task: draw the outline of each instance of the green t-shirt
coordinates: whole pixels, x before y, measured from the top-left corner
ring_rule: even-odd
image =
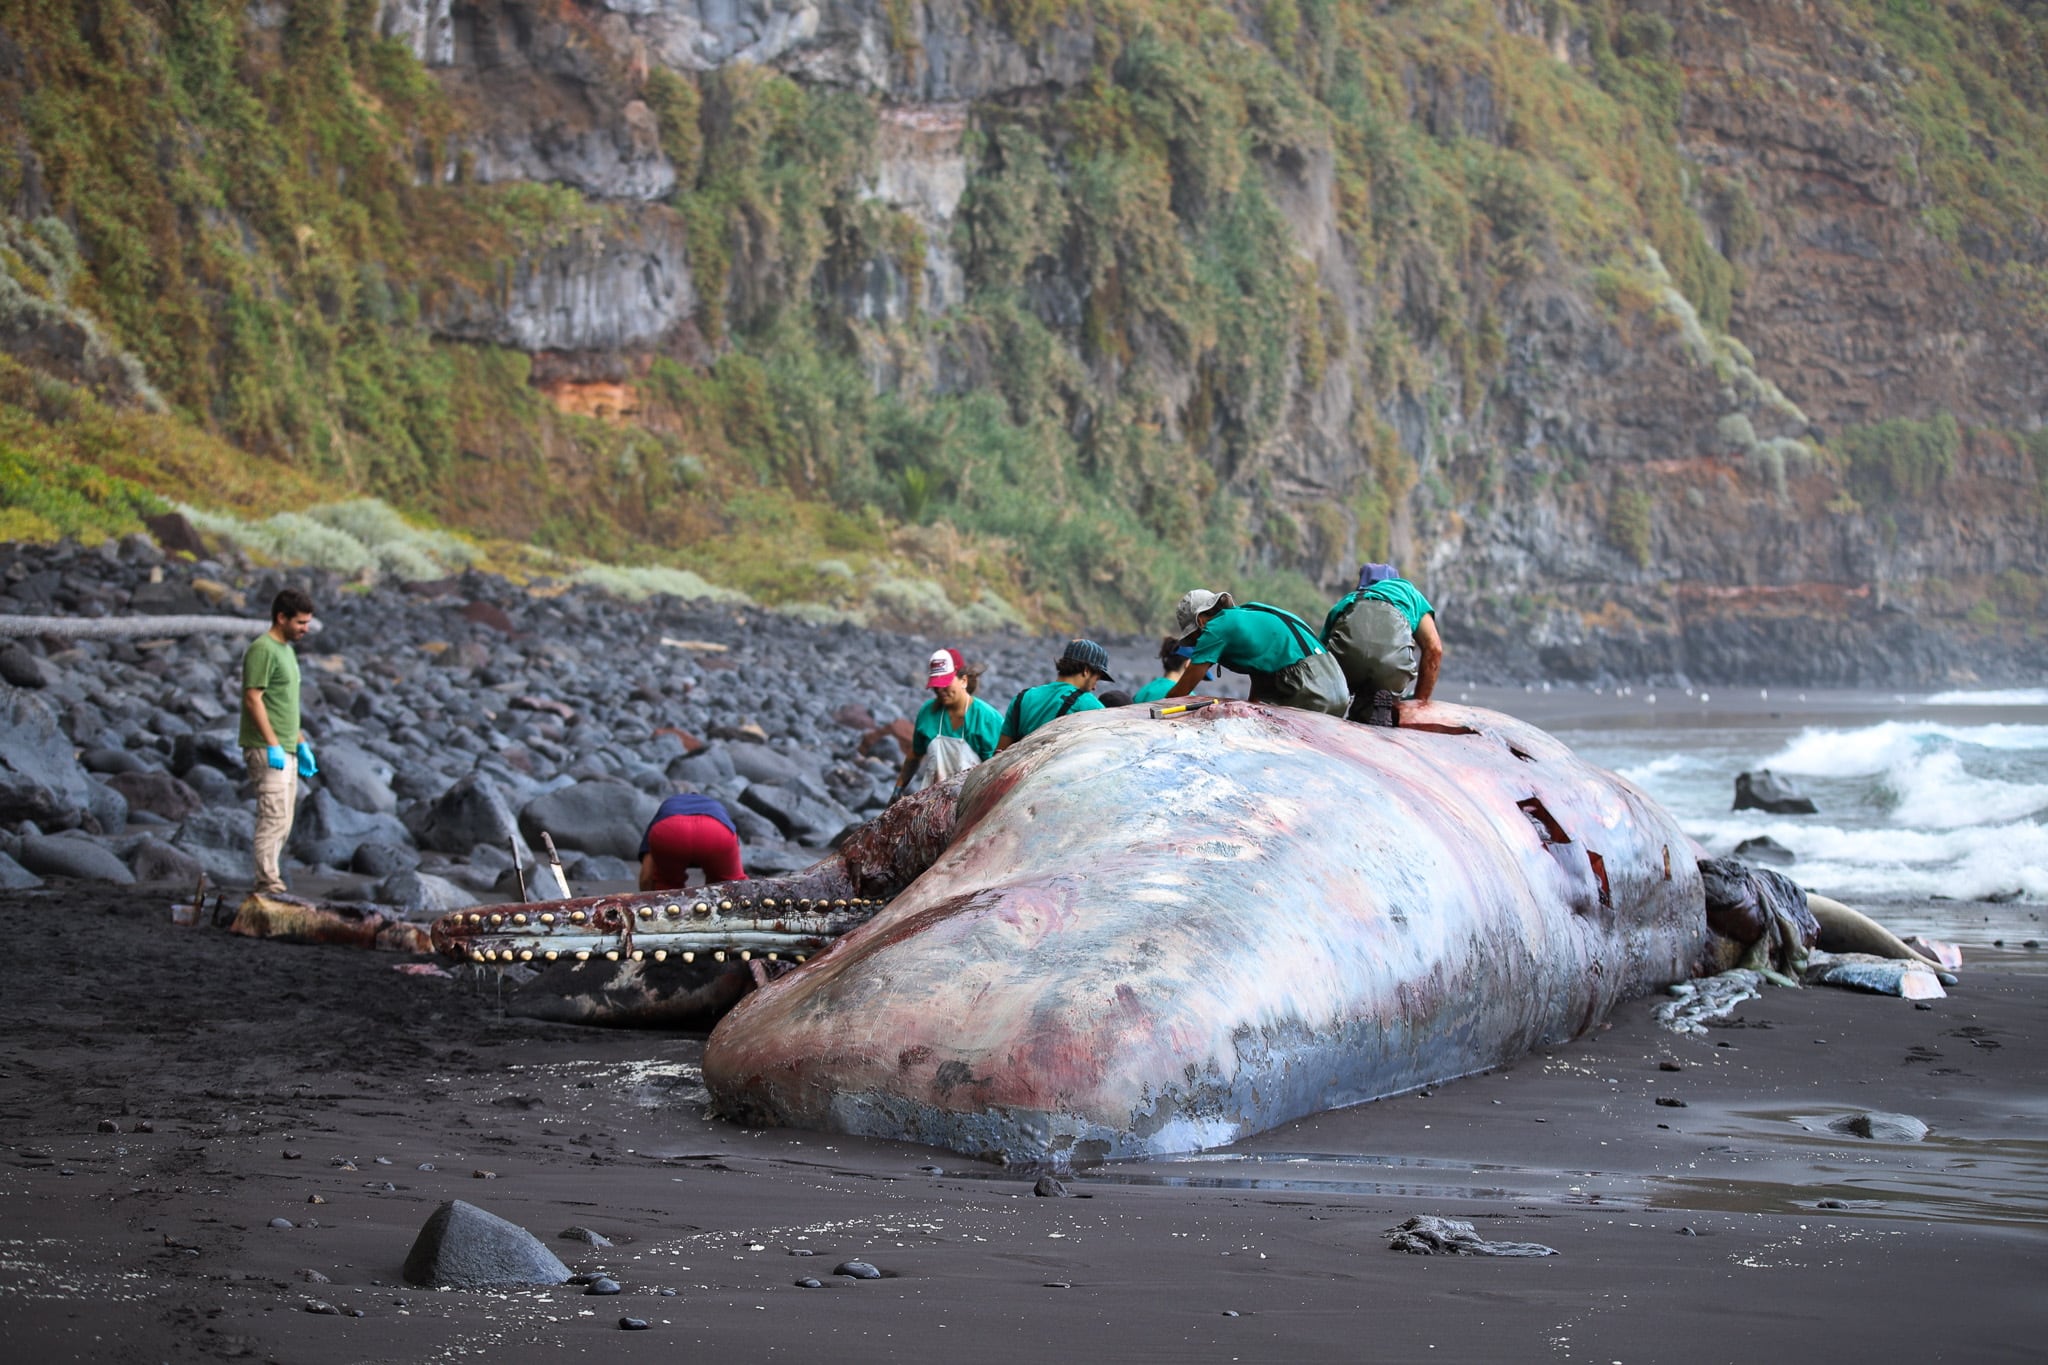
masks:
[[[971,698],[961,727],[954,728],[946,711],[933,696],[925,702],[914,719],[913,755],[922,759],[934,737],[964,738],[980,759],[986,760],[994,755],[1000,738],[1003,714],[979,698]]]
[[[1133,704],[1144,704],[1163,699],[1176,683],[1176,679],[1163,675],[1144,684],[1133,697]]]
[[[1079,691],[1073,684],[1054,682],[1025,690],[1013,699],[1004,717],[1001,736],[1015,741],[1022,739],[1058,717],[1069,696]],[[1104,709],[1101,702],[1091,693],[1081,693],[1073,702],[1065,707],[1065,714]]]
[[[1433,607],[1414,585],[1405,579],[1396,578],[1376,582],[1362,592],[1354,591],[1338,601],[1327,615],[1322,634],[1325,641],[1344,611],[1361,597],[1385,601],[1400,611],[1409,623],[1411,630],[1418,630],[1424,617],[1433,613]]]
[[[249,644],[245,652],[242,670],[242,690],[262,689],[265,712],[281,746],[294,749],[300,738],[300,669],[293,647],[278,641],[266,631]],[[263,748],[267,742],[245,706],[241,710],[239,745],[244,748]]]
[[[1214,663],[1238,672],[1275,673],[1322,649],[1309,627],[1293,615],[1260,604],[1249,603],[1225,610],[1208,622],[1195,644],[1190,667]]]

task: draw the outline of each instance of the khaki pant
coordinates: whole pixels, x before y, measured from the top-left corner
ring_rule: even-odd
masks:
[[[254,832],[254,889],[259,893],[273,894],[285,892],[286,886],[281,874],[281,856],[291,830],[295,810],[297,771],[291,751],[287,750],[286,766],[282,771],[269,767],[266,748],[247,748],[244,753],[248,776],[256,791],[257,805]]]

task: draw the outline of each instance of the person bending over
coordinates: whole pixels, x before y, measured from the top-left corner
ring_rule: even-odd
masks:
[[[1005,712],[998,749],[1003,750],[1055,720],[1069,714],[1104,709],[1092,692],[1099,682],[1113,682],[1106,650],[1093,640],[1080,639],[1069,641],[1055,665],[1056,681],[1019,692]]]
[[[1184,643],[1178,635],[1162,636],[1159,654],[1162,674],[1143,685],[1133,697],[1134,704],[1146,704],[1164,699],[1186,670],[1193,652],[1193,646]],[[1197,682],[1207,680],[1211,670],[1204,667]]]
[[[1250,675],[1250,700],[1342,716],[1349,702],[1341,669],[1302,620],[1283,610],[1260,603],[1236,604],[1230,594],[1198,589],[1187,592],[1177,604],[1175,625],[1183,641],[1193,647],[1190,664],[1166,695],[1169,699],[1191,694],[1211,663]]]
[[[664,799],[644,834],[640,850],[639,888],[643,891],[678,890],[688,886],[690,869],[702,869],[705,883],[746,880],[736,829],[726,808],[718,799],[695,793],[681,793]]]
[[[1349,720],[1392,726],[1396,719],[1391,702],[1411,695],[1418,703],[1430,701],[1445,651],[1438,631],[1434,608],[1418,589],[1390,564],[1369,563],[1362,566],[1357,589],[1338,601],[1327,614],[1321,637],[1342,668],[1353,698]]]

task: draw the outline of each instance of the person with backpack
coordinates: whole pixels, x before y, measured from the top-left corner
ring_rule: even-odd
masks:
[[[1186,696],[1203,678],[1210,663],[1250,675],[1250,700],[1342,716],[1350,703],[1341,668],[1303,620],[1281,609],[1253,601],[1238,606],[1230,594],[1197,589],[1187,592],[1177,604],[1175,626],[1184,641],[1194,647],[1189,666],[1166,695],[1166,700]]]
[[[1418,703],[1430,701],[1444,654],[1432,604],[1390,564],[1369,563],[1362,566],[1357,589],[1338,601],[1326,616],[1321,638],[1341,667],[1354,699],[1348,718],[1365,724],[1394,725],[1397,718],[1393,703],[1411,694]]]
[[[1113,682],[1106,650],[1093,640],[1079,639],[1068,642],[1055,666],[1056,681],[1019,692],[1006,710],[997,750],[1004,750],[1047,724],[1069,714],[1103,709],[1102,703],[1092,694],[1098,682]]]
[[[1146,704],[1163,699],[1186,670],[1193,652],[1192,646],[1183,643],[1180,637],[1169,635],[1161,640],[1159,654],[1162,674],[1143,685],[1133,697],[1134,704]],[[1207,678],[1209,670],[1202,669],[1203,680]]]

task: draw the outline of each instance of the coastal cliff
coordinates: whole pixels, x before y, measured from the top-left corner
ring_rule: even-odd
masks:
[[[248,4],[0,3],[0,286],[0,453],[93,470],[70,483],[97,506],[156,493],[253,512],[264,497],[375,494],[456,528],[611,560],[670,562],[757,598],[911,626],[1155,628],[1182,587],[1210,582],[1318,613],[1364,558],[1394,557],[1432,596],[1462,667],[1477,675],[1873,683],[2037,676],[2048,661],[2048,21],[2024,6],[1976,3],[1151,3],[1146,0],[340,0]],[[20,493],[13,526],[67,529],[59,504]]]

